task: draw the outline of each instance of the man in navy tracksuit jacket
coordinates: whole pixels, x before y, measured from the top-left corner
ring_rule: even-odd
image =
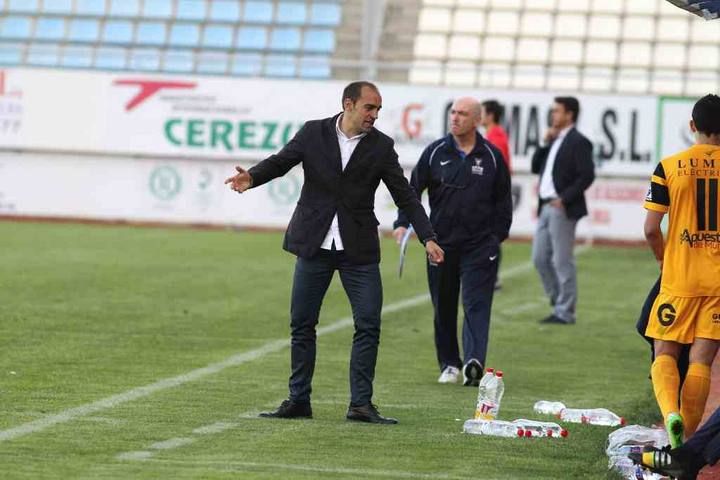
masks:
[[[510,174],[501,153],[476,131],[480,118],[480,103],[472,98],[462,98],[455,101],[450,112],[451,133],[429,145],[424,151],[412,174],[411,183],[419,197],[426,188],[429,192],[430,220],[438,238],[438,243],[445,252],[445,263],[438,265],[427,262],[428,282],[434,309],[435,345],[441,373],[439,383],[456,383],[462,371],[464,385],[477,385],[482,375],[486,360],[491,306],[497,273],[499,245],[508,235],[512,219],[512,207]],[[461,287],[465,319],[463,327],[463,360],[461,361],[457,336],[458,297]],[[403,211],[399,211],[394,234],[398,240],[404,235],[409,223]]]

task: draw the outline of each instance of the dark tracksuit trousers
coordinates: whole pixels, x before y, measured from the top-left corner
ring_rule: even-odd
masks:
[[[471,359],[476,359],[485,367],[487,351],[492,301],[497,277],[499,246],[490,242],[483,245],[456,248],[441,246],[445,251],[445,262],[439,265],[427,264],[429,288],[434,308],[435,343],[438,362],[441,370],[448,366],[460,367]],[[457,327],[458,301],[461,288],[464,317],[462,334],[463,360],[461,360],[458,348]]]

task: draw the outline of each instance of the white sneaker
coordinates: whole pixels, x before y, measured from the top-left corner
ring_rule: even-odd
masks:
[[[447,366],[442,372],[438,379],[438,383],[442,384],[453,383],[457,383],[461,371],[457,368],[452,366]]]

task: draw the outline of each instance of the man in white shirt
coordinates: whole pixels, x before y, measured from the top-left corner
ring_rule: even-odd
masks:
[[[267,158],[247,171],[236,166],[237,174],[225,180],[238,194],[283,175],[296,165],[303,164],[304,182],[299,201],[288,226],[283,247],[297,256],[293,281],[290,318],[291,336],[291,373],[289,381],[289,397],[275,411],[260,413],[263,418],[312,418],[310,401],[316,354],[316,327],[324,297],[335,271],[339,272],[342,283],[351,305],[355,329],[350,360],[350,403],[346,416],[347,420],[380,424],[395,424],[397,420],[380,415],[372,400],[373,385],[380,333],[382,302],[382,286],[379,268],[380,250],[377,219],[374,213],[375,193],[380,181],[385,184],[399,207],[408,212],[419,238],[425,246],[429,260],[442,264],[444,257],[426,213],[403,173],[391,138],[373,127],[383,103],[378,88],[370,82],[353,82],[345,88],[342,98],[343,112],[331,118],[308,121],[289,143],[278,153]]]
[[[551,111],[551,126],[545,136],[546,146],[538,148],[532,158],[532,172],[540,175],[538,194],[538,223],[533,243],[532,258],[554,312],[542,319],[540,323],[568,325],[576,323],[577,279],[574,255],[575,232],[578,220],[588,214],[584,193],[594,180],[594,166],[592,156],[592,143],[575,128],[579,112],[579,101],[573,97],[556,97]]]

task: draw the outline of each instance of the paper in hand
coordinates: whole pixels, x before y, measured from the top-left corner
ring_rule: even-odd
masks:
[[[408,243],[411,236],[414,231],[412,224],[406,231],[401,241],[400,246],[400,254],[398,270],[399,277],[401,278],[405,261]]]

